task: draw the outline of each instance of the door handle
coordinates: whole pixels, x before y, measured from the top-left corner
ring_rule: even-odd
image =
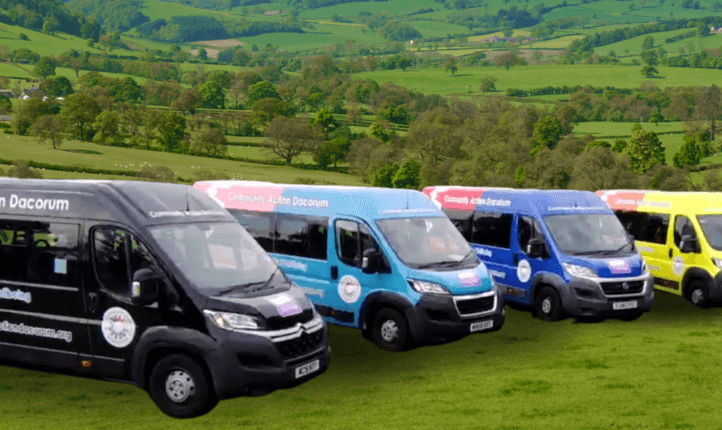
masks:
[[[673,253],[673,249],[671,248],[669,248],[669,250],[668,254],[669,258],[672,258]]]
[[[89,312],[93,313],[97,310],[98,304],[98,295],[95,293],[90,293],[88,294],[89,302],[88,306],[89,308]]]
[[[338,268],[336,265],[332,265],[330,269],[331,279],[334,280],[338,279]]]

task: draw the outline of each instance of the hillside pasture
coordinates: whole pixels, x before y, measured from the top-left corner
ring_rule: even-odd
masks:
[[[92,48],[88,46],[86,41],[80,37],[63,33],[57,33],[53,36],[26,28],[22,27],[5,24],[0,24],[0,46],[5,46],[11,51],[18,49],[29,49],[43,56],[51,55],[55,56],[72,49],[80,51],[84,50],[96,54],[102,53],[102,49],[96,47]],[[131,51],[120,49],[113,52],[120,55],[131,55]],[[20,32],[28,36],[29,41],[21,40],[19,36]]]
[[[654,40],[654,49],[661,47],[667,51],[669,56],[675,56],[679,55],[678,51],[680,47],[686,48],[691,41],[695,46],[695,52],[699,51],[700,41],[705,47],[712,48],[718,48],[722,43],[722,34],[711,34],[702,38],[695,36],[670,43],[666,43],[664,39],[697,30],[693,28],[686,28],[666,32],[652,33],[640,36],[634,38],[595,48],[595,52],[606,54],[613,50],[619,56],[633,56],[638,55],[643,51],[642,46],[644,40],[647,36],[651,36]]]
[[[432,0],[395,0],[391,1],[355,2],[339,4],[331,6],[312,9],[304,9],[300,11],[298,19],[324,19],[329,20],[334,14],[345,17],[357,16],[359,12],[364,11],[374,14],[382,13],[386,15],[390,18],[401,16],[423,9],[431,8],[435,10],[443,9],[442,5]]]
[[[88,142],[72,141],[64,142],[60,148],[53,150],[51,145],[42,145],[37,143],[37,138],[0,134],[0,158],[11,160],[21,159],[70,167],[82,167],[132,172],[138,170],[145,164],[152,166],[166,166],[183,178],[189,180],[193,178],[193,174],[202,168],[219,171],[236,178],[250,180],[267,181],[279,183],[294,182],[299,178],[309,179],[322,183],[329,183],[341,185],[361,185],[362,183],[357,176],[333,172],[313,170],[304,170],[291,167],[266,165],[163,152],[100,145]]]

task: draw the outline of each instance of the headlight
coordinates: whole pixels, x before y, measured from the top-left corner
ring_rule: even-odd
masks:
[[[439,284],[431,282],[409,279],[408,281],[411,286],[418,292],[423,294],[424,293],[445,294],[449,294],[445,287]]]
[[[563,263],[564,268],[569,275],[578,277],[587,278],[592,278],[597,277],[597,273],[592,269],[582,266],[567,263]]]
[[[714,264],[720,269],[722,269],[722,259],[714,258],[712,258]]]
[[[642,264],[641,268],[642,270],[642,274],[645,274],[649,272],[648,266],[646,262],[647,261],[642,260]],[[718,267],[720,267],[719,265]]]
[[[226,312],[204,310],[204,314],[218,327],[230,331],[240,329],[252,330],[261,328],[257,318],[248,315]]]

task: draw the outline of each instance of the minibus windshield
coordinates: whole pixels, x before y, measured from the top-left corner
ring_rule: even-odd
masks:
[[[377,221],[379,228],[398,256],[407,266],[418,269],[443,268],[456,269],[461,267],[466,268],[474,267],[479,264],[478,260],[468,244],[455,226],[445,217],[436,217],[432,218],[405,218],[388,219]]]
[[[150,227],[153,238],[195,287],[206,294],[213,295],[221,292],[232,291],[244,292],[266,286],[274,276],[277,266],[271,258],[239,224],[231,222],[210,222],[206,223],[179,224]]]
[[[620,222],[614,214],[570,214],[568,215],[555,215],[545,217],[545,222],[558,246],[566,255],[596,255],[605,256],[628,253],[633,251],[634,247]]]
[[[722,250],[722,215],[704,215],[696,216],[701,227],[705,237],[710,246],[716,250]]]

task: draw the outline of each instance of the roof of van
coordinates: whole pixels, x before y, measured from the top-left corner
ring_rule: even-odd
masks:
[[[699,213],[722,213],[722,193],[710,192],[670,192],[651,190],[601,190],[596,193],[614,210],[634,211],[639,209],[643,209],[663,212],[675,209],[679,211]]]
[[[589,191],[563,190],[516,189],[508,188],[479,187],[434,186],[424,188],[423,192],[431,198],[438,207],[449,210],[468,211],[476,210],[481,211],[501,210],[514,211],[526,211],[532,213],[546,214],[559,213],[569,213],[570,211],[605,212],[608,208],[597,195]]]
[[[194,184],[195,188],[204,191],[227,208],[234,209],[268,212],[274,211],[312,215],[347,214],[373,219],[396,216],[400,214],[409,215],[443,216],[442,212],[422,193],[415,190],[366,187],[280,184],[252,181],[205,181]]]
[[[211,198],[188,185],[130,181],[88,180],[56,180],[0,178],[0,216],[15,215],[31,215],[70,218],[77,217],[146,225],[170,223],[186,220],[230,220],[234,219]]]

